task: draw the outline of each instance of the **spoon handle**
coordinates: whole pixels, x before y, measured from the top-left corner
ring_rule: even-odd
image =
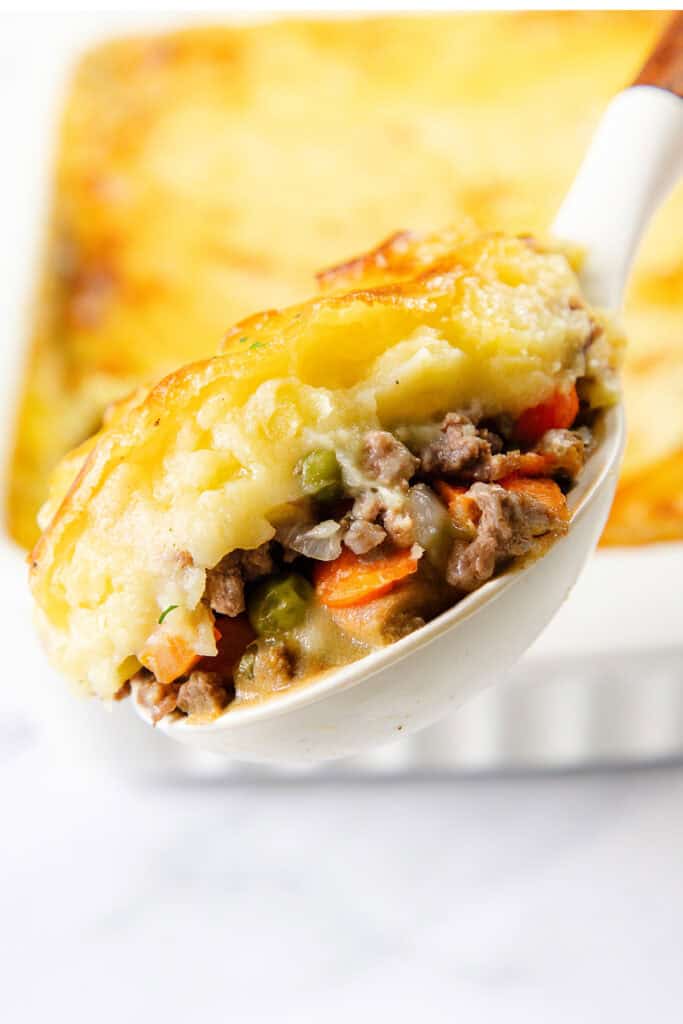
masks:
[[[678,12],[672,18],[633,84],[654,86],[668,91],[683,99],[683,12]]]
[[[588,299],[598,306],[615,311],[620,308],[627,278],[641,238],[650,219],[683,172],[683,14],[679,13],[672,20],[632,86],[617,95],[610,103],[599,125],[576,177],[556,217],[551,230],[556,237],[580,245],[588,255],[581,273],[583,287]]]

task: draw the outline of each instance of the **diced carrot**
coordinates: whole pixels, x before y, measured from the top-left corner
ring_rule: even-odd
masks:
[[[217,644],[217,654],[213,656],[206,656],[201,659],[199,666],[202,670],[210,672],[218,672],[225,676],[230,674],[246,648],[256,637],[245,613],[234,618],[219,616],[216,622],[215,629]]]
[[[566,522],[569,520],[569,511],[564,494],[554,480],[546,478],[530,478],[514,475],[506,478],[500,482],[502,486],[511,491],[528,495],[544,505],[549,512]]]
[[[316,593],[321,603],[331,608],[342,608],[362,604],[390,591],[401,581],[417,571],[419,561],[411,554],[409,549],[401,549],[391,554],[369,559],[357,556],[346,547],[340,556],[332,562],[317,562],[314,568],[314,580]]]
[[[549,475],[552,471],[554,467],[554,460],[550,456],[535,452],[524,452],[519,455],[517,474],[527,477],[544,477]]]
[[[201,658],[189,645],[187,641],[183,636],[171,634],[161,630],[156,630],[149,639],[138,657],[142,665],[153,673],[157,681],[163,684],[168,684],[191,671]]]
[[[467,493],[467,488],[463,486],[451,484],[444,480],[435,480],[433,483],[434,488],[448,507],[457,498]]]
[[[434,486],[438,494],[446,504],[451,518],[456,526],[469,532],[474,532],[480,517],[480,510],[475,500],[467,494],[467,487],[451,484],[443,480],[435,480]]]
[[[559,428],[567,428],[572,425],[579,411],[579,401],[576,389],[573,385],[568,392],[558,391],[546,401],[524,411],[517,420],[514,429],[514,436],[516,440],[524,444],[534,444],[548,429]]]

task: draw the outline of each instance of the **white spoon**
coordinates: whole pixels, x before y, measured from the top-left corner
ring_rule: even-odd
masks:
[[[542,631],[569,593],[602,532],[614,494],[624,437],[624,417],[620,407],[607,412],[598,446],[569,497],[572,519],[569,533],[531,566],[514,568],[493,580],[411,635],[352,664],[258,704],[235,707],[210,724],[195,725],[185,718],[163,720],[157,727],[172,738],[199,749],[254,761],[322,760],[350,755],[433,723],[506,671]],[[683,171],[683,16],[678,14],[634,85],[611,102],[552,229],[556,237],[585,246],[589,255],[582,275],[586,296],[594,304],[615,312],[619,309],[627,276],[641,237],[652,214]],[[141,717],[149,713],[137,705]]]

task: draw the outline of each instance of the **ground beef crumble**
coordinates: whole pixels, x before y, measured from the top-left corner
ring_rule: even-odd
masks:
[[[387,536],[386,530],[379,524],[362,519],[352,519],[348,526],[344,538],[344,542],[355,554],[360,555],[366,554],[384,542]]]
[[[255,549],[234,551],[227,555],[214,567],[207,571],[204,598],[214,612],[234,618],[245,610],[244,591],[244,581],[250,582],[274,572],[274,564],[269,541]]]
[[[562,472],[572,479],[577,476],[583,466],[588,451],[592,442],[591,433],[582,428],[577,431],[556,428],[546,431],[536,446],[535,450],[542,454],[550,456],[553,460],[554,470]]]
[[[364,440],[361,461],[363,468],[367,474],[385,486],[400,487],[407,489],[409,480],[416,472],[419,466],[419,461],[401,441],[388,431],[373,430],[368,433]]]
[[[231,684],[227,685],[225,677],[218,673],[199,670],[195,670],[190,675],[187,680],[180,685],[177,697],[177,707],[186,714],[204,718],[212,718],[221,712],[228,704],[234,695],[234,690]]]
[[[376,490],[366,490],[360,496],[356,497],[351,510],[351,517],[371,521],[377,518],[384,509],[384,505],[380,496]]]
[[[406,505],[396,508],[387,509],[379,495],[367,491],[366,495],[356,501],[344,525],[344,542],[356,555],[364,555],[378,547],[388,539],[399,548],[411,547],[415,539],[414,523]]]
[[[240,552],[233,552],[226,556],[213,568],[207,571],[204,596],[211,609],[219,614],[235,617],[245,610],[244,591],[244,581],[240,564]]]
[[[167,715],[176,710],[178,693],[180,687],[180,683],[160,684],[147,669],[141,669],[130,680],[132,690],[139,705],[150,712],[151,721],[155,724]]]
[[[415,526],[412,517],[406,507],[398,510],[392,509],[388,510],[384,513],[383,520],[383,525],[386,532],[391,540],[397,547],[402,548],[411,547],[415,541]]]
[[[428,474],[456,475],[490,459],[494,451],[501,451],[503,441],[489,431],[479,431],[471,418],[462,413],[454,412],[446,415],[442,423],[439,436],[422,450],[420,459],[422,471]]]
[[[241,552],[240,564],[243,576],[246,581],[250,582],[273,572],[274,570],[274,562],[270,543],[267,542],[254,549],[246,549]]]
[[[253,676],[255,688],[265,692],[285,689],[290,685],[294,675],[294,657],[291,651],[284,642],[279,641],[259,643],[254,663]]]
[[[566,523],[548,512],[546,507],[525,495],[509,491],[499,485],[477,482],[469,489],[469,493],[479,507],[481,513],[475,538],[470,541],[458,539],[453,544],[446,573],[449,584],[462,593],[470,593],[491,578],[500,565],[512,558],[527,554],[532,549],[534,537],[550,532],[566,532]]]

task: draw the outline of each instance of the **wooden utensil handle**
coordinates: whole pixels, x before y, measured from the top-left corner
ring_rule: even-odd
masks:
[[[671,19],[655,47],[633,84],[655,86],[666,90],[683,98],[683,12],[677,12]]]

